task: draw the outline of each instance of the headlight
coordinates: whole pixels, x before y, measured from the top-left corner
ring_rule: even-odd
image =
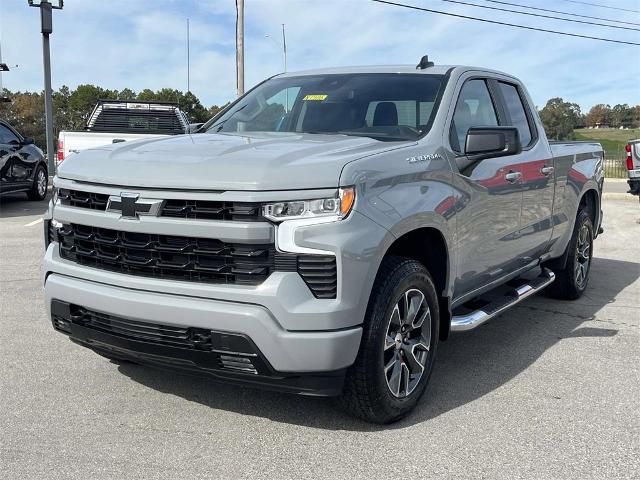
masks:
[[[337,197],[319,199],[272,203],[263,205],[263,213],[264,217],[276,222],[287,220],[318,217],[329,217],[334,216],[338,220],[344,219],[351,211],[355,202],[355,187],[339,188]]]

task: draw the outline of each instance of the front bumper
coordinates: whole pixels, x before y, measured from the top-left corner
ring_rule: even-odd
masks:
[[[111,358],[126,360],[145,365],[206,376],[214,380],[306,395],[325,396],[338,395],[342,389],[346,369],[323,372],[308,372],[288,373],[276,371],[266,360],[262,353],[248,337],[222,332],[209,332],[208,342],[202,343],[204,329],[185,329],[184,331],[197,330],[194,335],[184,335],[201,343],[190,341],[190,349],[185,342],[171,340],[177,338],[171,328],[152,323],[138,322],[109,315],[97,314],[97,319],[86,314],[87,310],[81,307],[82,315],[77,305],[55,299],[50,302],[52,323],[56,330],[69,336],[73,342]]]
[[[47,277],[45,285],[45,301],[51,317],[51,303],[60,302],[81,306],[90,310],[126,319],[157,324],[213,330],[243,335],[250,339],[271,369],[279,375],[321,372],[331,372],[343,369],[352,364],[358,351],[361,334],[361,327],[332,331],[299,331],[293,332],[284,330],[268,310],[263,306],[131,290],[73,278],[57,274],[52,274]],[[145,353],[138,341],[121,346],[133,355],[137,352]],[[87,343],[80,334],[84,334],[82,330],[75,329],[77,340]],[[118,347],[119,343],[108,340],[107,344]],[[167,357],[171,357],[171,352],[167,352]]]

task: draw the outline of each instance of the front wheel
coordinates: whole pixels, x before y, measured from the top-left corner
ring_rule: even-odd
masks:
[[[45,199],[47,193],[48,181],[48,176],[46,170],[41,164],[36,170],[33,183],[30,189],[27,193],[28,198],[31,200],[40,201]]]
[[[371,294],[363,329],[361,344],[355,363],[348,371],[341,401],[344,408],[354,415],[370,422],[385,424],[396,421],[407,415],[415,406],[425,390],[433,367],[439,334],[439,313],[436,289],[429,273],[422,264],[414,260],[398,257],[387,257],[383,261]]]

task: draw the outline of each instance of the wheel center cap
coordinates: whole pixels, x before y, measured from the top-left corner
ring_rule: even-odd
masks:
[[[403,336],[401,333],[397,333],[395,337],[395,347],[396,349],[400,349],[403,341]]]

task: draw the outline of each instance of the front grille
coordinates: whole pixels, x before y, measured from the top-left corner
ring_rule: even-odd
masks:
[[[160,213],[164,217],[187,219],[208,220],[244,221],[264,221],[261,212],[260,204],[256,203],[217,201],[169,199],[165,201]],[[66,189],[59,189],[58,197],[63,205],[94,210],[106,211],[109,195],[105,194]]]
[[[260,216],[260,204],[248,203],[213,201],[191,200],[167,200],[161,211],[161,216],[177,218],[207,220],[229,220],[244,221],[265,220]]]
[[[337,288],[337,273],[336,260],[335,256],[327,255],[299,255],[297,261],[297,270],[316,298],[328,299],[331,298],[336,298]]]
[[[92,192],[87,192],[75,190],[59,189],[58,192],[58,197],[62,204],[78,208],[83,208],[95,210],[105,211],[109,195]]]
[[[196,282],[256,285],[262,283],[275,268],[275,250],[273,245],[233,244],[211,239],[127,232],[74,224],[68,224],[58,231],[60,257],[88,266],[121,273],[165,279],[172,279]]]

